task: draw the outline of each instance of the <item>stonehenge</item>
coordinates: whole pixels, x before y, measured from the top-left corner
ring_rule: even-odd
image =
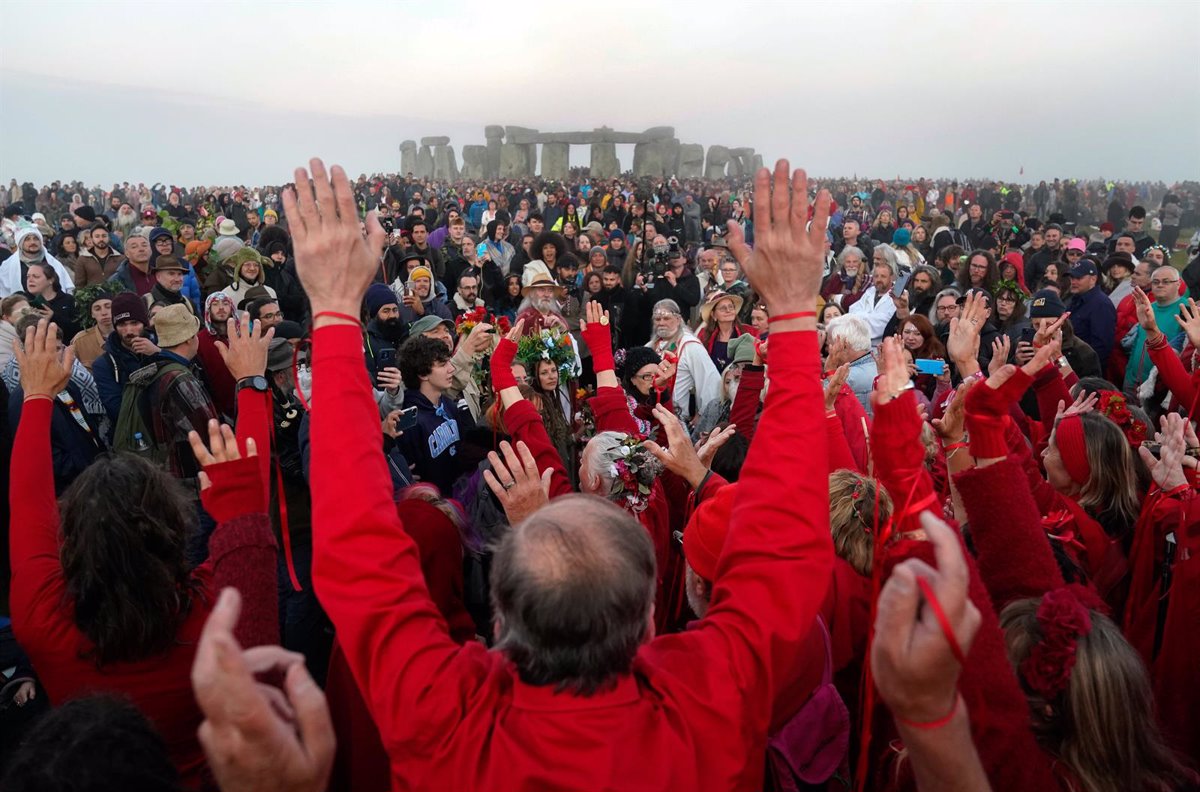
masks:
[[[632,172],[637,178],[742,178],[761,166],[763,158],[751,147],[704,146],[693,143],[681,143],[672,126],[653,127],[641,132],[623,132],[604,127],[579,132],[543,132],[537,129],[508,125],[487,125],[484,129],[485,145],[463,145],[461,171],[448,136],[425,136],[416,141],[407,139],[400,144],[401,171],[423,179],[513,179],[539,175],[550,181],[566,181],[570,172],[570,146],[590,145],[592,179],[609,179],[619,177],[622,171],[616,151],[616,145],[634,145]]]

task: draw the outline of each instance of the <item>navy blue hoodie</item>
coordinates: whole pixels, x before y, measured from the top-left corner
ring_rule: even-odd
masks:
[[[407,430],[399,440],[399,446],[405,458],[415,466],[415,473],[422,481],[434,484],[448,497],[456,480],[466,471],[467,464],[459,453],[462,435],[474,425],[469,410],[444,395],[435,406],[420,390],[409,389],[405,391],[404,408],[417,407],[417,426]]]

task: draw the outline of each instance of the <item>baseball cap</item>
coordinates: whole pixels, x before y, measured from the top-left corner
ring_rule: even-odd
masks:
[[[1090,259],[1085,258],[1075,265],[1068,273],[1071,278],[1077,278],[1098,275],[1098,270],[1094,261]]]

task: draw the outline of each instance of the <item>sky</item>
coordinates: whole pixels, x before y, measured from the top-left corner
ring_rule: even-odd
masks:
[[[232,3],[43,2],[33,35],[7,36],[0,46],[0,176],[42,184],[58,179],[110,185],[116,181],[195,185],[282,184],[313,155],[341,164],[352,174],[398,171],[401,140],[448,134],[461,162],[462,144],[483,144],[486,124],[519,125],[546,131],[588,130],[604,125],[626,132],[673,125],[681,142],[754,147],[768,162],[781,156],[819,176],[983,177],[1027,181],[1057,177],[1176,180],[1200,178],[1200,64],[1193,36],[1200,27],[1200,2],[892,3],[726,2],[521,2],[274,2]],[[588,146],[573,146],[571,164],[587,164]],[[619,148],[623,168],[632,166],[631,146]]]

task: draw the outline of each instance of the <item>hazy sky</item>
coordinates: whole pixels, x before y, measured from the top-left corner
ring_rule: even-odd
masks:
[[[1200,63],[1195,46],[1200,4],[1191,0],[1157,3],[964,3],[652,2],[531,2],[249,3],[43,3],[31,12],[37,25],[0,43],[0,177],[45,183],[57,178],[111,184],[115,179],[183,184],[282,183],[312,154],[344,164],[351,173],[398,170],[400,140],[448,133],[455,148],[484,141],[483,125],[496,122],[564,132],[607,125],[626,132],[670,124],[683,142],[755,147],[768,160],[784,155],[818,175],[954,176],[1037,179],[1059,176],[1163,179],[1200,178]],[[572,163],[586,164],[588,147],[572,147]],[[633,161],[629,149],[619,152],[625,168]]]

